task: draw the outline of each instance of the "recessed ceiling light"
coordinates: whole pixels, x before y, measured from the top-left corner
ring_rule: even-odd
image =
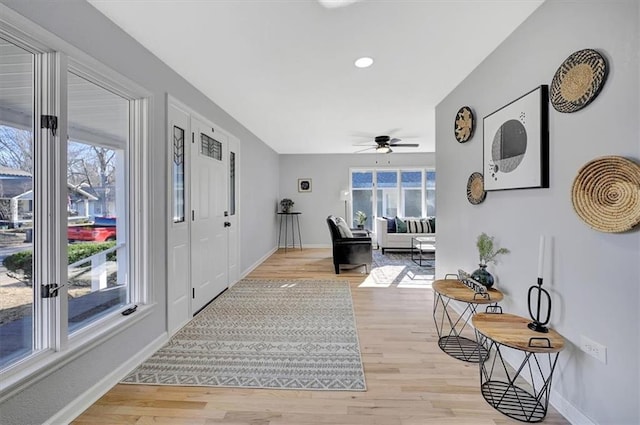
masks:
[[[373,63],[373,59],[369,57],[361,57],[354,62],[355,66],[359,68],[365,68],[370,67]]]

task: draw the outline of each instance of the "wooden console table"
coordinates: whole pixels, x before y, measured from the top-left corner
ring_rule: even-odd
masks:
[[[444,279],[434,281],[432,287],[435,293],[433,315],[439,339],[437,344],[444,352],[460,360],[471,362],[479,362],[482,358],[486,358],[486,349],[476,342],[474,330],[468,325],[471,318],[475,313],[478,304],[488,305],[489,309],[501,309],[497,304],[503,299],[503,295],[498,289],[490,289],[485,293],[477,293],[457,279]],[[449,311],[449,305],[452,300],[459,301],[466,304],[464,311],[454,320]],[[458,315],[454,312],[454,317]]]
[[[494,408],[511,418],[526,422],[541,422],[546,415],[551,386],[552,377],[560,351],[564,348],[564,338],[551,328],[548,333],[535,332],[526,326],[532,320],[511,314],[480,313],[473,316],[472,323],[476,330],[478,344],[484,347],[480,354],[484,357],[480,362],[481,392],[486,401]],[[505,363],[503,355],[507,350],[519,353],[523,361],[515,370]]]

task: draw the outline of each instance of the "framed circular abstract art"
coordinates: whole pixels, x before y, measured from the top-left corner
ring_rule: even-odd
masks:
[[[480,204],[485,200],[486,196],[486,192],[484,189],[484,178],[482,174],[478,172],[473,172],[470,176],[468,180],[467,187],[467,198],[470,203],[474,205]]]
[[[593,160],[585,164],[579,171],[573,183],[572,190],[572,201],[574,209],[580,218],[593,229],[604,232],[613,233],[628,231],[640,223],[640,165],[626,158],[619,156],[604,156]]]
[[[574,52],[566,59],[557,70],[553,78],[550,89],[550,102],[558,112],[569,113],[576,112],[586,106],[597,97],[605,82],[607,75],[607,63],[603,56],[593,49],[585,49]]]
[[[471,108],[467,106],[464,106],[458,110],[454,123],[454,134],[456,139],[459,143],[463,143],[468,141],[473,135],[474,128],[475,124],[474,116]]]

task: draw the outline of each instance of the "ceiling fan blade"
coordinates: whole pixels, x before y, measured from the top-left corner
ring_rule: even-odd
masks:
[[[355,143],[351,145],[353,146],[372,146],[372,142],[371,141],[367,141],[368,142]]]
[[[363,149],[355,151],[354,153],[359,153],[374,149],[376,149],[376,146],[373,146]]]
[[[389,144],[393,145],[396,144],[396,143],[401,141],[403,139],[395,138],[391,138],[393,139],[389,140]]]
[[[390,144],[390,146],[397,147],[418,147],[421,145],[417,144],[411,144],[406,143],[402,144]]]

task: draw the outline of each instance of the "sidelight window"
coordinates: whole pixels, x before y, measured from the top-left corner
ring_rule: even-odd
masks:
[[[173,142],[172,146],[173,150],[171,171],[172,173],[173,195],[172,205],[173,211],[173,223],[181,223],[185,221],[185,130],[177,126],[173,126]]]

